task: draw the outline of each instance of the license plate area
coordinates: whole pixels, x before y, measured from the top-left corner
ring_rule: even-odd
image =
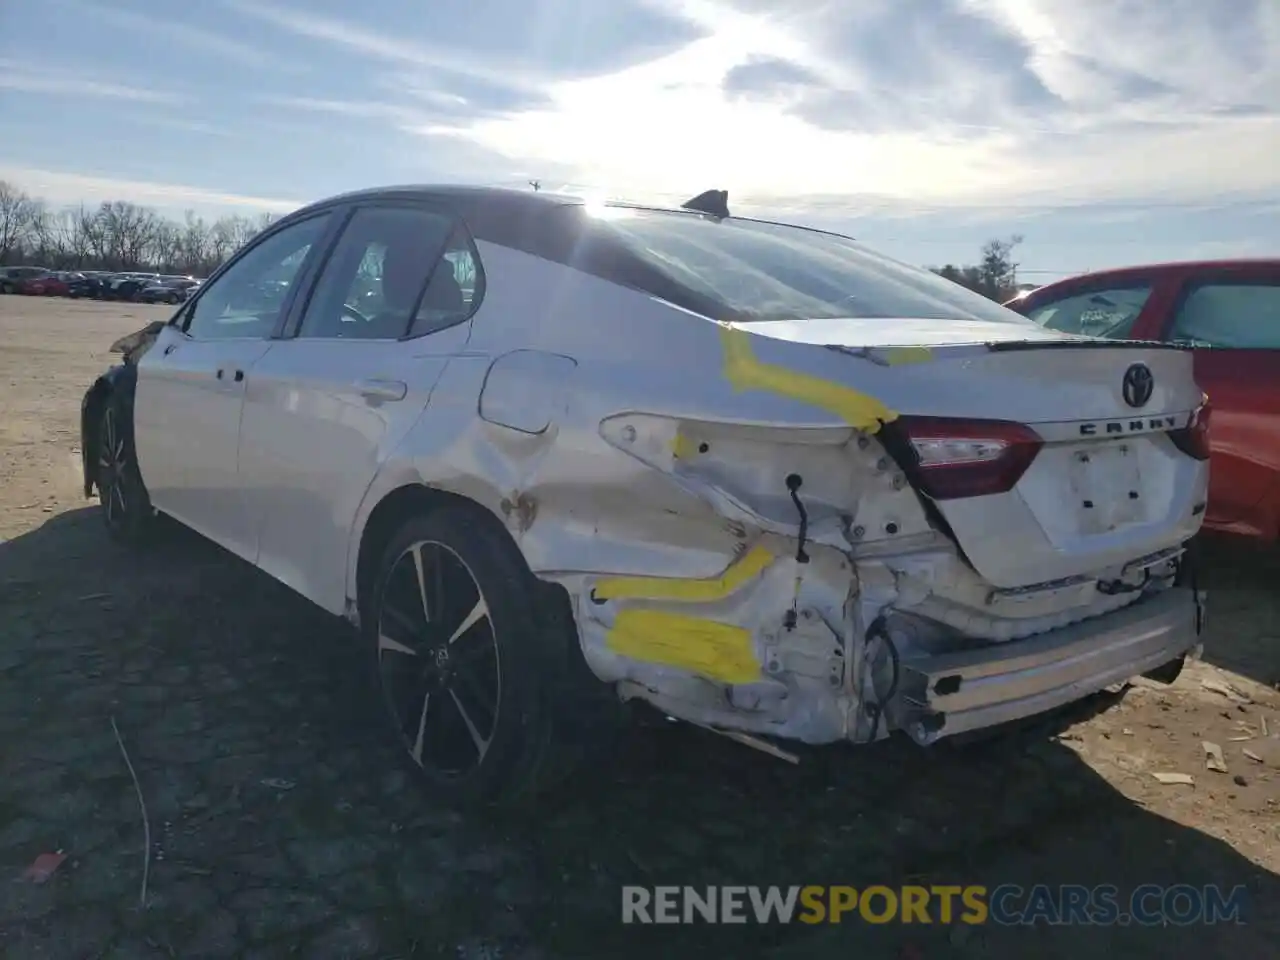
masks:
[[[1142,481],[1138,454],[1130,441],[1078,448],[1072,452],[1069,462],[1069,482],[1081,533],[1103,534],[1143,520]]]

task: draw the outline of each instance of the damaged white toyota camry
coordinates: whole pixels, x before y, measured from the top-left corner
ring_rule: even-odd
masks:
[[[579,746],[607,705],[637,699],[680,718],[777,751],[776,738],[815,744],[872,741],[899,729],[921,744],[1043,712],[1142,673],[1169,680],[1198,645],[1202,614],[1186,551],[1206,508],[1208,408],[1184,351],[1155,344],[1095,340],[1054,333],[928,272],[891,261],[835,233],[729,216],[724,194],[712,191],[673,211],[481,188],[406,187],[349,194],[307,207],[272,225],[225,265],[171,318],[119,344],[126,356],[84,396],[82,424],[86,497],[96,486],[110,534],[137,542],[157,511],[198,531],[360,629],[387,713],[409,757],[443,800],[513,800],[537,786],[555,746]]]

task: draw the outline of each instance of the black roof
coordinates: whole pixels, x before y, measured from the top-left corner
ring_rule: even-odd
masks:
[[[501,212],[518,217],[562,207],[584,205],[585,199],[570,195],[509,188],[445,184],[411,184],[379,187],[349,192],[321,200],[293,213],[290,217],[302,215],[327,206],[374,200],[416,199],[437,202],[465,215],[464,211],[484,208],[495,213]]]
[[[323,199],[291,213],[284,220],[294,220],[328,207],[358,202],[416,199],[448,209],[463,220],[477,238],[543,255],[544,242],[534,242],[529,233],[546,231],[549,226],[546,215],[554,211],[585,207],[588,199],[569,194],[510,188],[452,184],[411,184],[380,187],[350,192]],[[710,220],[726,219],[780,225],[846,239],[853,237],[830,230],[749,217],[726,217],[699,209],[696,202],[715,192],[722,203],[728,196],[722,191],[709,191],[688,202],[695,206],[671,207],[653,204],[641,204],[609,199],[609,205],[674,214]],[[566,225],[578,218],[566,218]],[[571,242],[567,236],[561,242]]]

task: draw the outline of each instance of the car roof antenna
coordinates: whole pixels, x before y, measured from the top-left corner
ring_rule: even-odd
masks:
[[[731,217],[727,204],[727,190],[708,190],[687,201],[681,205],[683,209],[704,213],[721,219]]]

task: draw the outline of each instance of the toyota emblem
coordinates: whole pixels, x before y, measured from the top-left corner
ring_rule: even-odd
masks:
[[[1147,404],[1154,392],[1154,376],[1148,367],[1142,363],[1136,363],[1129,366],[1124,375],[1122,383],[1122,393],[1125,401],[1131,408],[1140,408]]]

